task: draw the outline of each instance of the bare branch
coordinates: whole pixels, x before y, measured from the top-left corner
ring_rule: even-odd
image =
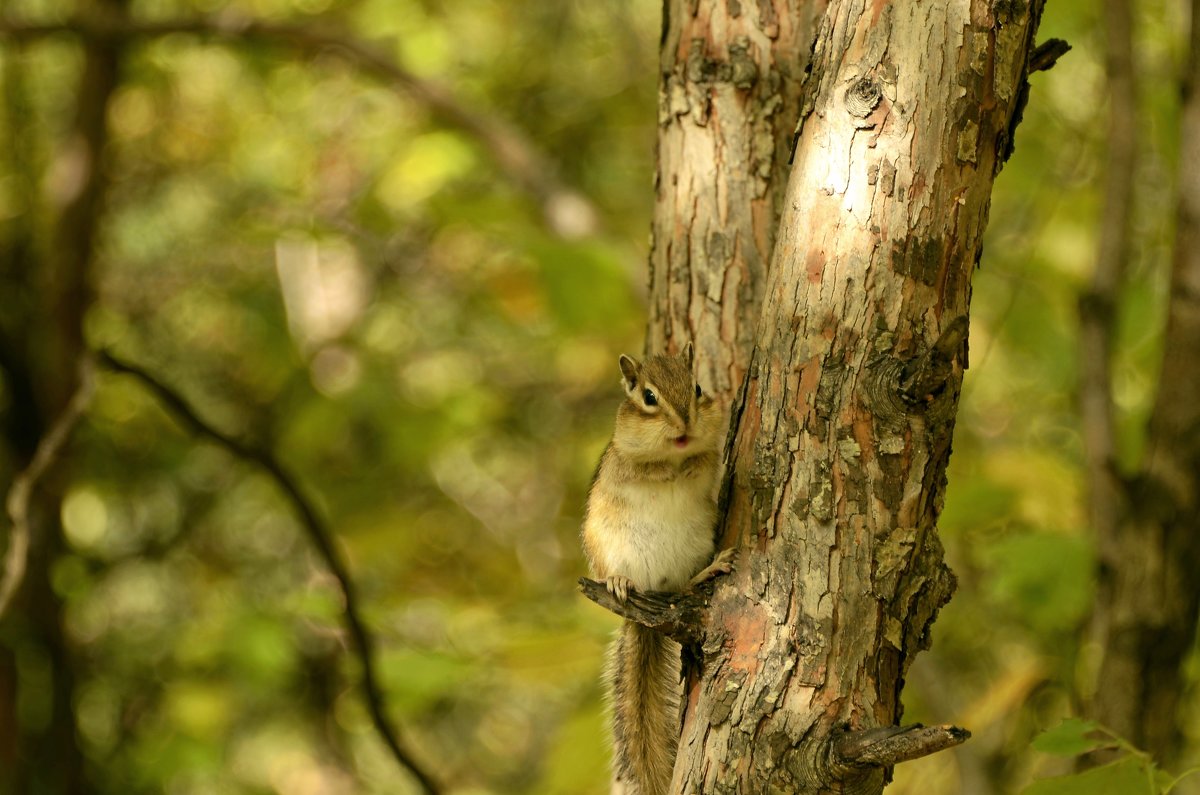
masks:
[[[372,653],[374,642],[360,616],[356,591],[347,569],[333,541],[332,534],[309,499],[305,496],[296,480],[269,451],[253,447],[206,422],[180,394],[143,368],[121,360],[109,352],[101,350],[98,354],[99,363],[114,372],[130,375],[141,383],[183,424],[198,436],[211,440],[235,456],[255,464],[273,480],[291,504],[310,540],[341,587],[345,604],[344,621],[351,639],[351,648],[361,663],[363,696],[374,726],[397,762],[417,780],[425,794],[438,795],[439,787],[403,746],[385,714],[384,699],[375,670]]]
[[[231,13],[212,17],[141,22],[113,17],[81,16],[65,22],[39,24],[0,19],[0,38],[23,42],[66,33],[92,39],[142,39],[174,34],[187,34],[233,43],[252,41],[292,49],[309,55],[332,54],[425,106],[440,121],[478,140],[508,178],[537,201],[547,225],[561,237],[576,238],[595,233],[599,227],[599,213],[586,197],[562,183],[556,175],[558,169],[520,130],[501,118],[479,112],[458,101],[446,87],[411,73],[379,46],[306,25],[255,20]]]
[[[579,578],[580,590],[586,597],[600,606],[626,619],[663,633],[685,646],[702,640],[705,615],[711,598],[714,581],[708,580],[682,592],[656,591],[641,592],[631,588],[626,601],[622,602],[609,592],[604,583],[586,578]]]
[[[68,439],[89,405],[94,391],[94,364],[90,357],[84,357],[79,363],[76,389],[62,412],[39,442],[28,466],[16,476],[7,494],[6,507],[11,523],[9,542],[0,579],[0,619],[5,615],[24,577],[31,536],[29,520],[29,507],[33,490],[49,468],[56,462]]]
[[[831,744],[834,766],[843,769],[858,767],[889,767],[901,762],[916,759],[963,743],[972,736],[969,731],[955,726],[945,725],[926,727],[918,724],[906,727],[887,727],[848,732],[834,738]]]
[[[1051,69],[1063,55],[1072,49],[1071,45],[1063,39],[1051,38],[1037,46],[1030,57],[1029,72],[1045,71]]]

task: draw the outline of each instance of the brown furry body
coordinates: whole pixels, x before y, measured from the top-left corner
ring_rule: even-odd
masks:
[[[653,356],[642,365],[625,356],[620,361],[627,398],[618,411],[613,439],[601,459],[589,496],[582,532],[583,545],[594,577],[606,580],[610,591],[623,601],[630,586],[639,590],[682,590],[697,578],[728,570],[728,555],[706,569],[714,550],[716,450],[720,411],[712,399],[700,393],[693,377],[690,344],[682,356]],[[614,791],[631,795],[664,795],[670,783],[679,733],[679,645],[660,634],[626,621],[610,651],[608,674],[611,688],[614,740]]]

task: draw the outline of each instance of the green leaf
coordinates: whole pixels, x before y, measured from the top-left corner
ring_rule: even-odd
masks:
[[[1143,760],[1137,757],[1131,756],[1107,765],[1076,774],[1038,780],[1023,790],[1021,795],[1154,795],[1155,791],[1152,785]]]
[[[1034,739],[1032,743],[1033,748],[1044,753],[1062,756],[1075,756],[1086,753],[1109,744],[1109,739],[1102,737],[1088,737],[1100,728],[1095,722],[1070,717],[1057,726],[1044,732]]]

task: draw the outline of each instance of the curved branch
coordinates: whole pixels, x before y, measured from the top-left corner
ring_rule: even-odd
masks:
[[[7,494],[6,508],[11,524],[8,548],[5,555],[3,571],[0,575],[0,619],[5,615],[24,577],[31,535],[29,520],[29,507],[33,490],[45,473],[56,461],[74,429],[90,404],[94,389],[94,364],[90,357],[84,357],[79,364],[77,386],[67,405],[37,446],[29,465],[16,476]]]
[[[22,42],[66,33],[92,39],[126,39],[151,38],[174,34],[188,34],[232,43],[251,41],[293,49],[304,54],[332,54],[425,106],[439,121],[478,140],[503,173],[538,202],[547,225],[558,235],[574,239],[597,232],[600,218],[592,203],[579,192],[562,183],[556,175],[557,168],[522,132],[505,120],[476,111],[457,100],[447,88],[409,72],[381,48],[353,38],[304,25],[251,19],[231,13],[213,17],[143,22],[104,16],[80,16],[65,22],[39,24],[0,19],[0,37]]]
[[[351,638],[351,645],[362,666],[362,685],[364,699],[376,731],[384,741],[395,760],[417,780],[423,792],[438,795],[439,789],[432,778],[402,745],[384,712],[383,696],[372,658],[373,640],[360,616],[357,594],[347,568],[332,540],[332,535],[312,503],[303,493],[297,481],[269,451],[253,447],[206,422],[181,395],[149,372],[136,365],[123,361],[106,350],[97,354],[100,364],[114,372],[132,376],[151,392],[169,411],[172,415],[196,435],[211,440],[238,458],[254,463],[273,480],[293,507],[309,539],[342,589],[345,606],[344,621]]]

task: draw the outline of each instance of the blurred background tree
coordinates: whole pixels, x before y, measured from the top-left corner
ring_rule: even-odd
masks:
[[[656,107],[659,4],[458,0],[79,0],[11,0],[0,7],[0,415],[0,484],[14,480],[76,389],[76,362],[83,349],[104,349],[144,367],[187,399],[201,418],[281,461],[327,521],[354,583],[388,717],[408,752],[451,793],[600,793],[607,790],[607,756],[598,671],[614,618],[576,595],[578,521],[589,474],[611,428],[618,352],[641,349]],[[0,628],[0,793],[334,793],[419,791],[372,727],[340,585],[270,475],[185,425],[139,380],[100,367],[87,413],[31,497],[29,565]],[[941,530],[959,585],[905,691],[906,719],[955,722],[976,733],[964,747],[900,767],[890,793],[1007,793],[1066,765],[1030,749],[1032,736],[1082,709],[1099,672],[1098,644],[1087,631],[1096,594],[1097,541],[1090,527],[1079,409],[1079,295],[1089,287],[1101,225],[1108,90],[1100,6],[1080,0],[1053,0],[1040,29],[1076,48],[1035,83],[1013,156],[997,182],[985,255],[975,281],[971,349]],[[1179,79],[1187,51],[1188,10],[1181,3],[1150,0],[1135,5],[1132,61],[1139,78],[1130,252],[1118,293],[1112,371],[1116,459],[1140,461],[1161,357],[1179,165]],[[1182,763],[1197,758],[1196,656],[1189,650],[1181,686]]]

